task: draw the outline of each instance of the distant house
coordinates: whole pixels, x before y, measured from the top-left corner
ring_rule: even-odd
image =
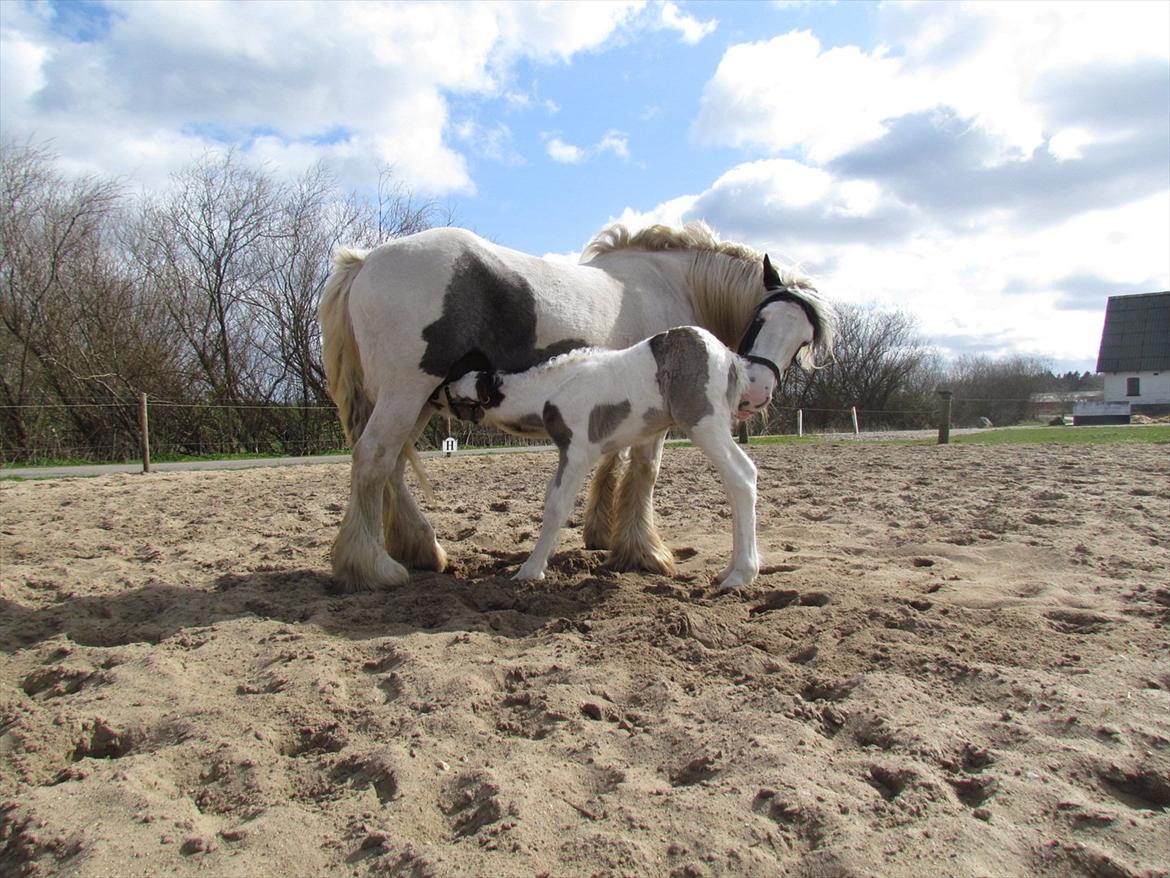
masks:
[[[1155,414],[1170,411],[1170,291],[1154,293],[1109,297],[1096,370],[1104,376],[1103,410],[1090,411],[1091,404],[1076,407],[1075,416],[1076,423],[1102,422],[1099,417],[1107,417],[1111,420],[1123,416],[1126,423],[1131,413]]]

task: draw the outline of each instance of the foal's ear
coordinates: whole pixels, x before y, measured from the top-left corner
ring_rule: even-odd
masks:
[[[783,283],[778,273],[771,263],[769,257],[765,254],[763,262],[763,279],[765,288],[770,289],[783,287]]]

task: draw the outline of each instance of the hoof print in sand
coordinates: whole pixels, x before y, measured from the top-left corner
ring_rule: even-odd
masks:
[[[490,776],[483,772],[472,772],[453,779],[444,792],[440,801],[440,809],[448,819],[451,828],[455,836],[462,837],[474,835],[481,829],[500,820],[505,813],[499,797],[500,789]]]

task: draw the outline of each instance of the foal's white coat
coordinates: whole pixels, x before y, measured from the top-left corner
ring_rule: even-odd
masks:
[[[619,351],[581,350],[521,373],[470,373],[448,386],[455,406],[499,429],[513,429],[522,424],[541,425],[559,447],[559,467],[547,486],[541,535],[533,551],[515,577],[522,580],[541,579],[584,479],[602,456],[619,448],[659,444],[665,428],[681,428],[716,468],[733,509],[733,545],[731,561],[716,580],[722,589],[738,588],[754,581],[760,567],[755,531],[756,467],[730,435],[732,417],[745,417],[767,404],[775,388],[771,370],[735,355],[707,330],[681,326]],[[812,342],[813,328],[796,304],[778,301],[760,311],[764,324],[751,353],[766,353],[783,370],[802,346]],[[781,312],[788,319],[768,320]]]

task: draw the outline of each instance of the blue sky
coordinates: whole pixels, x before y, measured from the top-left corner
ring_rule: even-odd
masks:
[[[169,175],[207,149],[227,145],[289,176],[323,160],[347,186],[369,190],[385,162],[413,192],[449,207],[456,221],[497,242],[540,255],[574,259],[594,232],[617,218],[632,225],[705,219],[721,234],[805,267],[831,299],[907,309],[942,353],[1026,354],[1046,358],[1057,368],[1092,369],[1107,295],[1170,289],[1170,3],[1044,3],[563,2],[553,3],[196,2],[133,0],[82,3],[0,0],[0,134],[50,142],[67,172],[116,174],[147,190],[166,187]]]

